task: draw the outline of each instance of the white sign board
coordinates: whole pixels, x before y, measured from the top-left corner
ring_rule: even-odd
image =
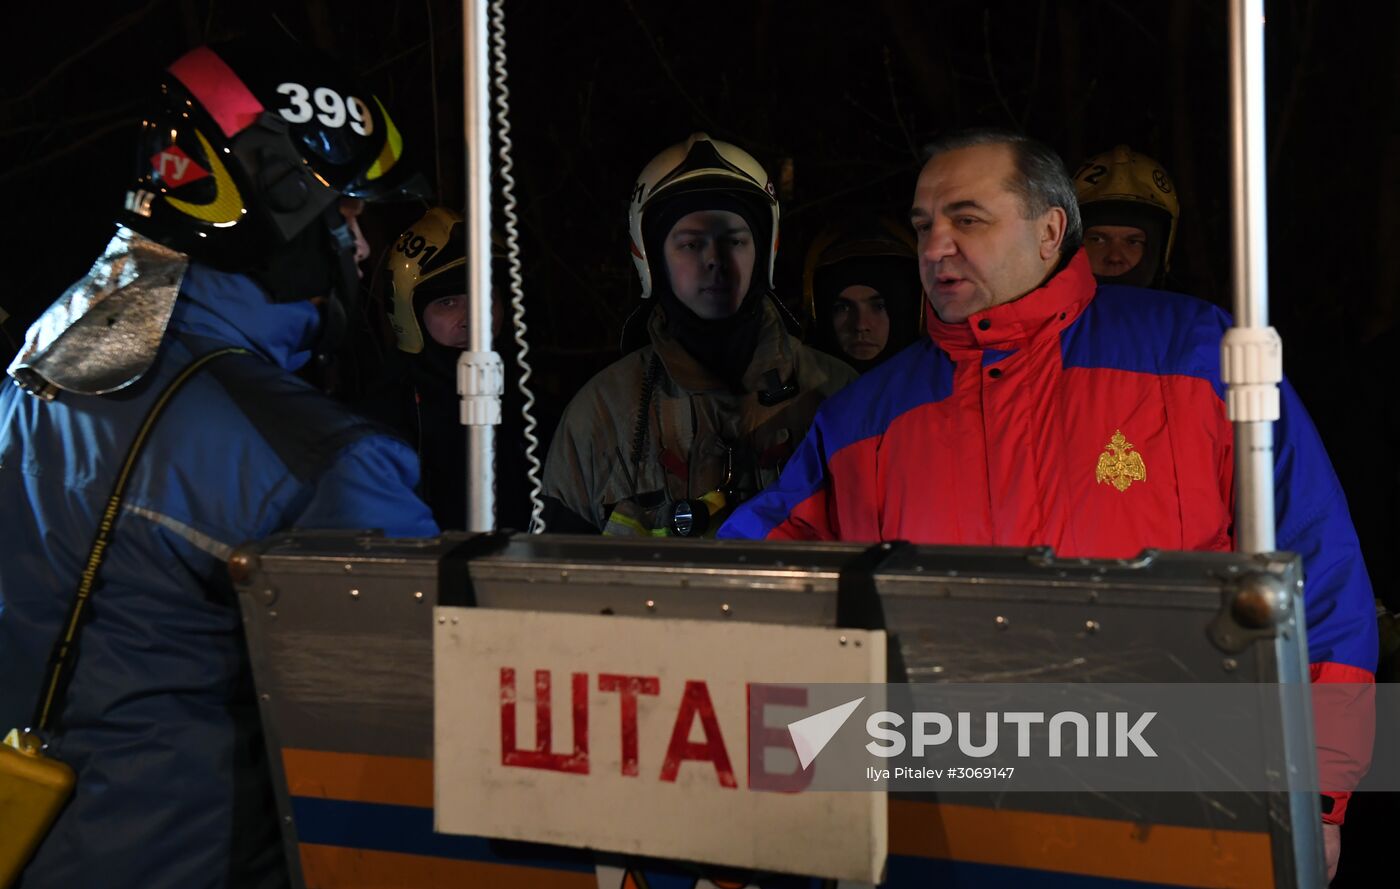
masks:
[[[885,682],[885,633],[716,621],[675,620],[439,607],[435,627],[435,819],[438,832],[521,840],[661,858],[874,883],[881,877],[887,851],[886,795],[880,791],[802,792],[811,772],[802,769],[786,724],[802,716],[802,690],[793,697],[772,686]]]

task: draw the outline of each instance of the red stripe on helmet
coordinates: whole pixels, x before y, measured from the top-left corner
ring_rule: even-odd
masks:
[[[266,109],[222,58],[207,47],[199,47],[184,55],[170,66],[169,70],[207,111],[228,138],[248,127]]]

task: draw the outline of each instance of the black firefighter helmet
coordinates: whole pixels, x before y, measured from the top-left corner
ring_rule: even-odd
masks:
[[[193,49],[168,66],[160,86],[159,98],[143,121],[139,140],[137,180],[127,193],[119,222],[140,233],[217,269],[253,274],[278,299],[307,298],[304,287],[278,285],[290,278],[304,284],[308,272],[320,275],[335,298],[329,302],[327,328],[341,327],[358,290],[353,239],[338,206],[342,198],[376,201],[421,195],[424,183],[403,164],[404,140],[382,102],[338,64],[317,51],[285,39],[243,38]]]

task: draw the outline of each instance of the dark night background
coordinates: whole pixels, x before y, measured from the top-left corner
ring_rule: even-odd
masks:
[[[544,394],[557,405],[613,357],[619,330],[639,291],[626,246],[626,207],[634,176],[656,152],[698,128],[746,148],[763,162],[780,188],[782,223],[778,292],[798,304],[804,249],[822,223],[859,205],[905,216],[924,141],[951,128],[984,124],[1026,131],[1057,148],[1072,171],[1083,158],[1123,142],[1158,159],[1175,178],[1182,204],[1171,286],[1226,305],[1230,303],[1228,55],[1225,0],[1065,0],[867,0],[860,2],[671,3],[642,0],[507,0],[511,101],[529,323]],[[145,87],[166,63],[197,43],[246,31],[282,29],[347,61],[379,92],[445,203],[461,205],[461,6],[446,0],[255,2],[153,0],[105,6],[49,3],[6,12],[0,100],[5,281],[0,304],[10,315],[0,347],[7,358],[30,320],[85,270],[110,235],[110,221],[135,170],[134,135]],[[1373,419],[1396,414],[1395,332],[1400,261],[1400,3],[1268,2],[1267,8],[1271,318],[1284,337],[1286,370],[1311,410],[1348,488],[1379,589],[1395,590],[1394,574],[1376,554],[1392,555],[1395,502],[1397,445]],[[401,207],[367,212],[365,229],[378,248],[423,208]],[[1360,843],[1344,846],[1343,882],[1372,885]]]

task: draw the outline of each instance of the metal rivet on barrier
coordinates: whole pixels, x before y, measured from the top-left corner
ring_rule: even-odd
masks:
[[[647,609],[654,610],[656,606],[655,600],[649,599],[645,603]]]
[[[263,693],[260,695],[260,699],[265,702],[270,700],[270,695],[267,693]]]
[[[843,635],[839,637],[839,644],[844,646],[848,644],[848,636]]]
[[[1009,628],[1009,620],[1004,616],[999,615],[995,617],[994,622],[998,629],[1004,630]]]
[[[458,624],[459,619],[455,616],[454,615],[451,619],[451,623],[455,625]]]
[[[415,591],[414,596],[415,600],[420,601],[424,600],[424,595],[422,591]]]
[[[228,562],[228,568],[231,579],[238,583],[246,581],[252,572],[253,561],[248,553],[240,551],[233,554]]]
[[[731,606],[727,603],[722,603],[721,608],[722,613],[728,615],[731,611]]]
[[[277,611],[271,611],[267,613],[270,620],[275,620],[277,617]]]
[[[1238,667],[1238,662],[1233,658],[1225,658],[1222,662],[1223,669],[1228,672],[1234,671]]]
[[[349,573],[353,571],[353,566],[350,562],[343,565],[345,573]]]
[[[265,605],[270,605],[274,603],[277,597],[277,591],[273,588],[269,587],[264,589],[262,592],[262,598]]]
[[[352,599],[358,599],[360,595],[360,589],[350,589],[350,595]]]
[[[1094,620],[1089,620],[1085,622],[1085,629],[1087,633],[1092,634],[1096,633],[1100,628],[1100,624]]]
[[[440,615],[438,618],[438,623],[441,624],[445,624],[446,622],[446,617]]]

